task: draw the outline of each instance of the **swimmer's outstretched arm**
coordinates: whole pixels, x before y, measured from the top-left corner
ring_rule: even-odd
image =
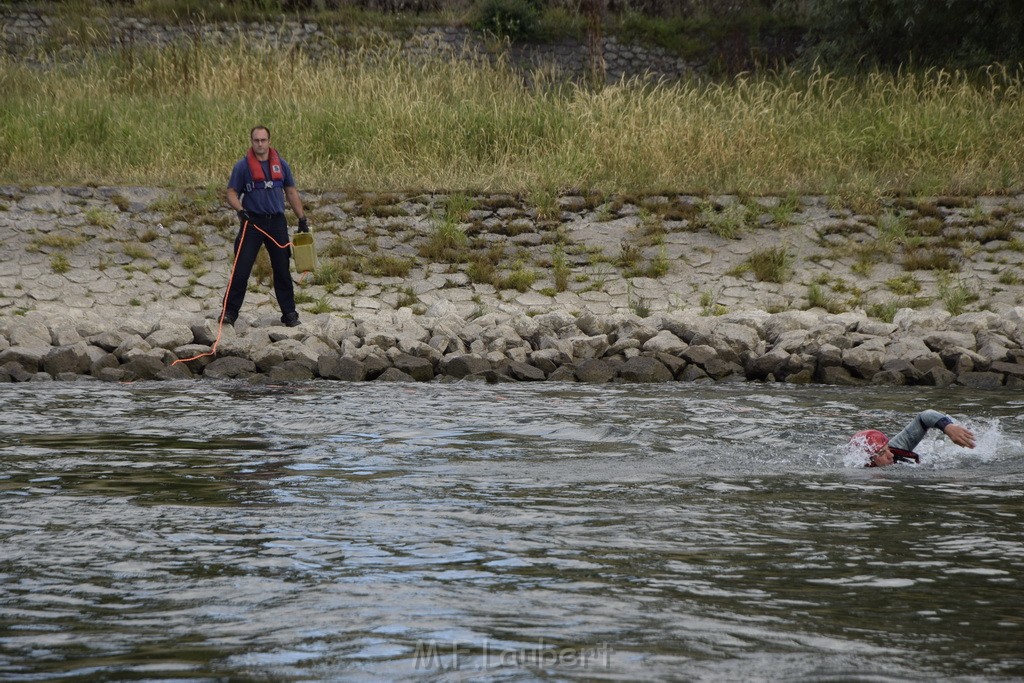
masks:
[[[917,415],[902,431],[890,440],[889,445],[894,448],[912,451],[924,437],[928,429],[935,428],[944,432],[954,444],[967,448],[975,448],[975,438],[972,432],[961,425],[955,424],[951,418],[935,410],[926,410]]]

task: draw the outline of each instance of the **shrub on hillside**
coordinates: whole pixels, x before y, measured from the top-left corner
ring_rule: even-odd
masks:
[[[476,9],[476,28],[513,41],[531,37],[535,31],[539,13],[538,0],[481,0]]]

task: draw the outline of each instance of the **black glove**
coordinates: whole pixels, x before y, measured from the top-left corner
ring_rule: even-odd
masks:
[[[244,223],[251,220],[249,214],[245,209],[237,211],[237,215],[240,221],[240,223],[244,225]]]
[[[298,233],[304,233],[309,232],[308,222],[307,218],[304,216],[298,219]]]

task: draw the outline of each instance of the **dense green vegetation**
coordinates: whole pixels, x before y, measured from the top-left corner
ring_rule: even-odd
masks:
[[[986,58],[1019,55],[1024,22],[1011,21],[1004,4],[983,0],[928,3],[910,0],[739,0],[720,11],[712,0],[618,2],[621,12],[605,12],[601,0],[469,0],[453,3],[401,0],[410,12],[370,11],[363,0],[108,0],[102,3],[70,0],[49,4],[63,15],[53,47],[82,40],[80,61],[58,60],[44,70],[7,57],[0,65],[0,180],[65,183],[222,184],[226,170],[246,147],[247,128],[258,122],[272,127],[275,142],[295,165],[304,186],[392,189],[504,190],[549,197],[568,189],[641,192],[821,193],[855,195],[1021,192],[1024,175],[1024,126],[1021,66],[932,67],[928,64],[986,63]],[[262,51],[258,41],[224,47],[199,43],[163,49],[95,50],[107,42],[88,22],[128,11],[162,21],[279,18],[284,14],[400,32],[421,24],[470,24],[517,41],[606,32],[707,58],[716,79],[657,84],[635,81],[606,86],[553,82],[542,72],[525,78],[504,65],[433,62],[413,64],[383,47],[348,58]],[[765,32],[788,32],[812,38],[799,58],[757,51]],[[778,67],[736,73],[752,63]]]
[[[753,75],[719,83],[628,83],[596,88],[545,80],[542,74],[526,86],[521,75],[501,65],[436,62],[414,64],[396,54],[379,53],[356,60],[309,59],[303,55],[253,51],[252,43],[221,48],[201,45],[91,57],[75,64],[41,70],[7,60],[0,65],[0,178],[8,182],[184,184],[223,184],[227,170],[246,148],[248,127],[260,122],[272,128],[275,143],[295,166],[303,186],[401,189],[501,190],[548,195],[571,188],[639,192],[663,191],[872,195],[878,193],[965,194],[1021,191],[1024,174],[1024,107],[1021,71],[883,73],[841,77],[820,71]]]
[[[205,0],[61,0],[45,3],[26,0],[7,0],[11,4],[40,4],[60,8],[68,22],[87,16],[118,15],[128,12],[166,22],[272,19],[295,16],[349,26],[366,26],[400,30],[426,24],[469,25],[511,40],[550,40],[569,35],[580,37],[596,32],[661,46],[685,56],[701,56],[721,71],[793,62],[824,63],[833,70],[881,66],[887,68],[911,65],[942,68],[977,67],[997,62],[1014,65],[1024,60],[1024,24],[1020,2],[1003,0],[755,0],[485,0],[221,0],[212,3]]]

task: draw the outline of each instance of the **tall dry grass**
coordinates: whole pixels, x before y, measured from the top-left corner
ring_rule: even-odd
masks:
[[[248,45],[221,48],[199,45],[92,58],[71,67],[39,69],[8,61],[0,64],[0,176],[5,182],[187,185],[224,184],[231,165],[245,152],[249,127],[261,122],[273,130],[273,143],[291,163],[302,187],[536,192],[574,188],[613,192],[700,192],[864,194],[967,194],[1023,191],[1024,134],[1023,70],[992,69],[979,74],[932,72],[841,77],[819,71],[743,77],[721,84],[625,82],[597,89],[564,84],[539,72],[526,79],[500,64],[453,62],[410,62],[395,54],[363,53],[331,61],[309,59],[300,54],[259,51]]]

